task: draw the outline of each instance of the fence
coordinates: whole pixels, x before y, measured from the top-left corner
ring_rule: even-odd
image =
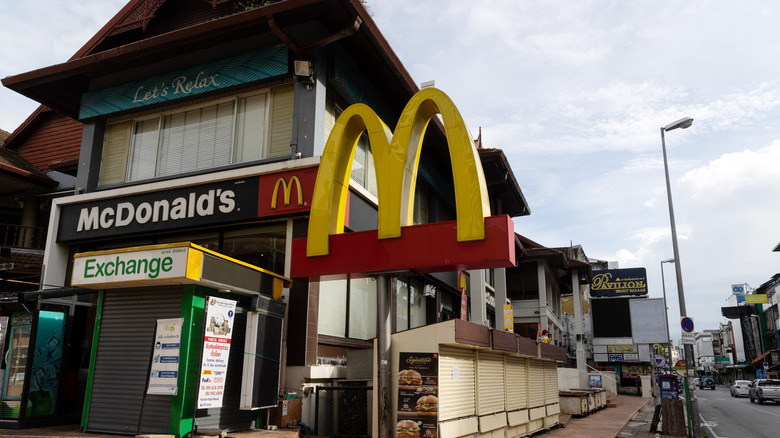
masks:
[[[0,224],[0,246],[11,247],[35,249],[44,249],[47,236],[47,228],[30,227],[8,224]]]
[[[315,414],[315,430],[317,436],[340,437],[370,437],[372,429],[372,416],[373,394],[372,387],[364,386],[362,382],[345,382],[338,386],[317,386],[316,391]]]

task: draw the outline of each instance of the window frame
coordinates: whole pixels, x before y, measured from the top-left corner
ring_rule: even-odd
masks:
[[[98,188],[102,189],[145,183],[211,172],[217,169],[222,170],[250,165],[263,162],[271,162],[288,160],[290,156],[268,157],[271,144],[271,126],[274,101],[274,87],[263,87],[228,95],[223,95],[209,99],[200,99],[193,103],[181,103],[152,111],[146,111],[107,119],[102,137],[101,148],[101,157],[98,180],[102,181],[107,150],[108,135],[110,126],[130,122],[130,128],[129,140],[124,147],[124,172],[120,182],[98,183]],[[232,102],[232,113],[229,163],[221,166],[189,170],[184,172],[161,175],[157,174],[161,151],[161,141],[166,117],[217,106]],[[238,140],[237,132],[240,114],[241,100],[254,97],[265,95],[265,104],[263,117],[262,152],[262,158],[245,161],[235,162],[237,144]],[[157,120],[157,138],[154,162],[154,176],[140,179],[129,179],[133,162],[134,136],[138,123]]]

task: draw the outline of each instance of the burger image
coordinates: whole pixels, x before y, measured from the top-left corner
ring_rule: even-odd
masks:
[[[414,370],[403,370],[399,372],[399,389],[406,390],[415,390],[422,385],[422,379],[420,373]]]
[[[403,420],[397,422],[396,433],[396,438],[420,438],[420,430],[419,425],[415,422],[411,420]]]
[[[417,400],[416,409],[418,415],[425,416],[436,416],[438,409],[438,398],[433,395],[424,395]]]

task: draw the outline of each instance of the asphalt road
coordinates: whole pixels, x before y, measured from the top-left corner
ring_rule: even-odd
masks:
[[[748,397],[731,397],[728,387],[719,386],[714,390],[697,388],[696,392],[702,424],[701,430],[707,433],[710,438],[780,437],[780,403],[766,402],[762,405],[751,403]]]

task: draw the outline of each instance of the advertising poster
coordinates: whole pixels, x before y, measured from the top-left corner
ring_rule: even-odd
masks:
[[[147,394],[164,395],[176,395],[178,390],[178,377],[180,357],[181,330],[184,318],[172,318],[170,319],[158,319],[155,336],[150,376],[148,383]]]
[[[218,408],[222,406],[222,402],[226,378],[234,318],[235,314],[236,301],[213,297],[206,297],[206,307],[205,332],[203,345],[197,409]]]
[[[399,356],[398,397],[396,437],[401,438],[437,438],[438,401],[438,353],[407,353],[401,352]]]

